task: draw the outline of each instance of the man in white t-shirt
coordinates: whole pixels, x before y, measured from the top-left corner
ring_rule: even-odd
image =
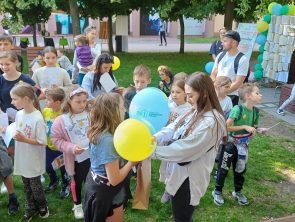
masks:
[[[239,102],[238,90],[242,85],[247,75],[249,67],[249,59],[243,54],[239,53],[238,47],[240,40],[240,36],[238,32],[230,30],[224,35],[223,42],[223,48],[226,52],[224,55],[222,51],[216,58],[214,66],[211,74],[211,78],[214,82],[217,76],[226,76],[230,78],[232,82],[231,86],[229,90],[229,97],[232,99],[233,105],[237,105]],[[237,64],[237,67],[235,67],[235,61],[238,56],[240,57]]]

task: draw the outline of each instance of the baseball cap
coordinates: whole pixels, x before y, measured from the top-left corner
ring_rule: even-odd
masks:
[[[231,30],[229,31],[227,31],[224,36],[225,37],[227,37],[237,41],[238,42],[240,42],[241,38],[240,40],[240,36],[238,32]]]

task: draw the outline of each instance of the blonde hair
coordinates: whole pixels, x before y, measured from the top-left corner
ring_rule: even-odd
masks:
[[[83,94],[87,96],[88,98],[88,93],[84,90],[79,91],[81,92],[76,91],[80,88],[82,88],[78,85],[73,85],[66,94],[66,96],[62,105],[62,113],[70,113],[71,115],[73,114],[72,109],[70,103],[72,99],[76,96],[79,96]],[[86,107],[86,110],[89,111],[89,102]],[[72,94],[74,93],[72,92],[78,92],[76,93]]]
[[[17,69],[20,67],[20,63],[18,59],[17,54],[11,51],[2,51],[4,52],[0,52],[0,59],[6,58],[8,59],[15,64]]]
[[[77,35],[76,37],[75,35],[74,41],[82,44],[83,45],[88,45],[89,43],[89,41],[88,41],[86,36],[84,35]]]
[[[53,101],[58,101],[62,102],[65,98],[65,93],[63,89],[59,88],[51,88],[53,89],[49,89],[45,92],[46,96],[46,97],[50,97]]]
[[[133,72],[133,76],[138,76],[143,77],[143,76],[149,79],[151,79],[151,72],[150,68],[143,64],[139,64],[141,65],[137,65],[134,70]]]
[[[185,81],[183,80],[177,80],[173,82],[172,87],[175,86],[176,86],[183,90],[184,92],[185,90]]]
[[[173,76],[171,68],[167,66],[163,65],[162,65],[160,66],[159,66],[157,70],[158,72],[162,72],[166,75],[170,77],[169,78],[173,79]]]
[[[174,75],[174,81],[179,80],[187,81],[186,80],[188,79],[189,75],[184,72],[180,72]]]
[[[40,110],[40,107],[37,92],[39,89],[27,83],[25,83],[21,81],[17,84],[11,89],[10,93],[17,96],[21,98],[27,97],[31,100],[33,104],[36,109]]]
[[[259,88],[259,87],[257,83],[245,83],[239,88],[238,93],[240,98],[244,103],[245,101],[245,99],[246,95],[250,95],[254,90],[255,87]]]
[[[222,87],[232,83],[231,79],[229,77],[223,76],[218,76],[214,82],[214,86],[217,87]]]
[[[123,120],[120,113],[120,102],[124,103],[123,102],[123,98],[117,93],[104,93],[97,96],[92,107],[90,114],[90,123],[87,135],[89,139],[91,144],[96,144],[101,135],[107,132],[114,134],[116,128]]]

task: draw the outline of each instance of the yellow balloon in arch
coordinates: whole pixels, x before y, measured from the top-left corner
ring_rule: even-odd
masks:
[[[116,71],[120,66],[120,60],[117,56],[113,56],[113,58],[112,71]]]
[[[123,158],[130,161],[135,162],[141,161],[149,157],[153,152],[155,148],[155,144],[152,141],[152,136],[149,129],[146,124],[137,120],[133,119],[127,119],[120,124],[115,131],[113,139],[115,148],[118,154]]]

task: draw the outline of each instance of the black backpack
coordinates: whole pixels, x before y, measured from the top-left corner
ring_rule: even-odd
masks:
[[[244,57],[244,53],[240,52],[239,52],[234,61],[234,68],[235,74],[237,74],[239,63],[239,62],[242,57],[243,55]],[[217,63],[218,65],[219,63],[222,59],[223,59],[227,52],[225,51],[223,51],[218,58]],[[250,75],[250,69],[249,67],[247,74],[246,79],[245,77],[244,83],[249,81],[248,80],[248,79]]]

